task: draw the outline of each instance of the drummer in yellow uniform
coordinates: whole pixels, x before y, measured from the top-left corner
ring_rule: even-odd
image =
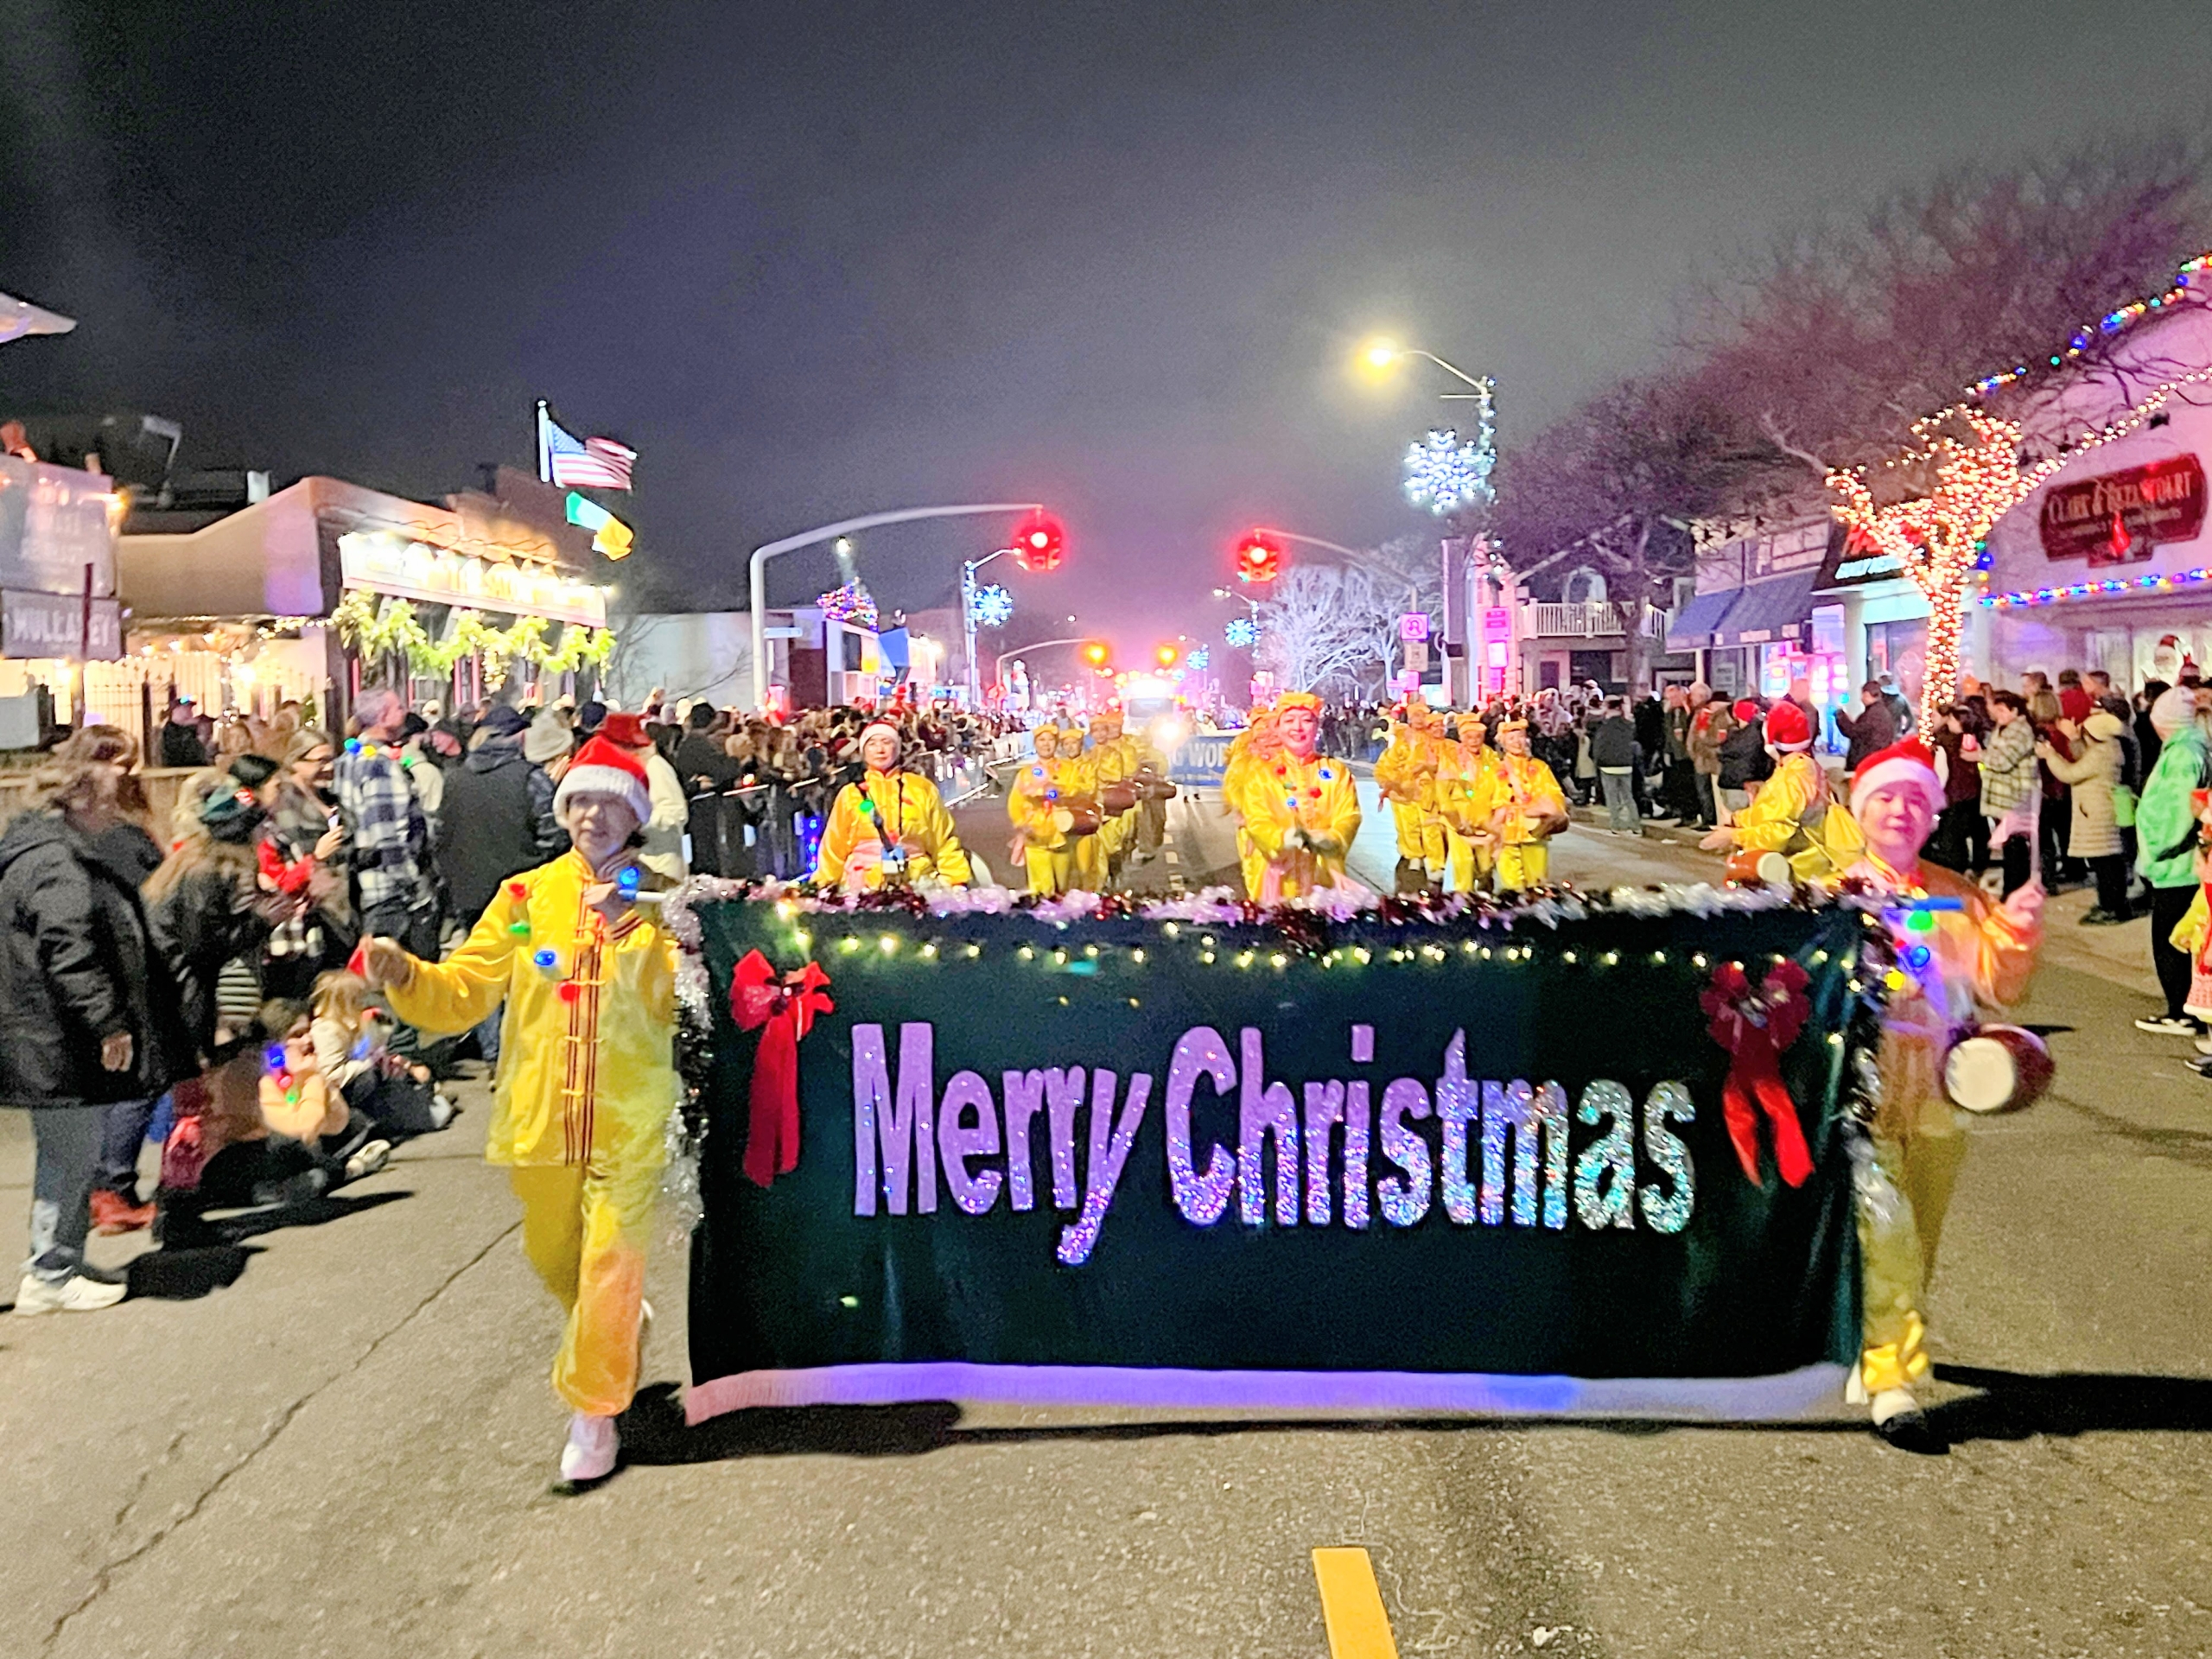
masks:
[[[1231,740],[1226,755],[1221,795],[1222,811],[1236,819],[1235,838],[1238,861],[1247,896],[1257,898],[1266,862],[1255,848],[1244,820],[1242,804],[1244,789],[1256,771],[1271,768],[1280,753],[1281,741],[1273,709],[1255,710],[1248,725]]]
[[[1548,765],[1531,754],[1527,721],[1514,717],[1502,722],[1497,733],[1501,751],[1492,769],[1487,788],[1488,824],[1496,846],[1496,882],[1499,892],[1515,892],[1543,883],[1548,877],[1548,839],[1567,828],[1570,818],[1563,793]]]
[[[859,781],[845,785],[835,800],[823,834],[812,882],[854,890],[874,890],[887,886],[970,886],[972,869],[950,816],[932,781],[899,767],[902,741],[895,727],[876,721],[863,730],[859,747],[866,773]]]
[[[1108,785],[1126,782],[1136,771],[1135,746],[1123,735],[1122,713],[1110,708],[1094,715],[1091,726],[1092,747],[1088,757],[1095,781],[1102,794]],[[1097,839],[1104,877],[1109,884],[1118,877],[1122,862],[1135,834],[1136,815],[1134,804],[1122,812],[1103,816]]]
[[[1496,844],[1490,834],[1487,818],[1490,789],[1501,757],[1488,747],[1484,721],[1471,709],[1459,717],[1457,742],[1446,747],[1446,761],[1438,772],[1439,804],[1445,822],[1448,861],[1446,890],[1463,893],[1487,887],[1493,874]]]
[[[1312,693],[1294,692],[1280,699],[1274,714],[1281,747],[1271,762],[1255,760],[1244,774],[1236,805],[1259,863],[1259,881],[1249,895],[1268,904],[1343,883],[1346,855],[1360,825],[1361,815],[1351,769],[1344,760],[1316,753],[1322,701]]]
[[[1801,880],[1832,880],[1859,857],[1864,844],[1847,808],[1833,798],[1827,773],[1812,751],[1813,734],[1809,721],[1798,706],[1786,701],[1775,704],[1765,721],[1766,747],[1778,759],[1776,771],[1747,807],[1737,812],[1732,823],[1712,830],[1699,843],[1702,849],[1752,855],[1776,854],[1787,860],[1792,877]],[[1732,858],[1732,875],[1745,861]]]
[[[1421,799],[1425,769],[1430,766],[1430,750],[1422,735],[1414,708],[1402,709],[1405,718],[1390,721],[1388,742],[1374,766],[1374,775],[1382,797],[1390,806],[1396,837],[1400,884],[1411,875],[1429,874]]]
[[[1024,866],[1029,891],[1044,896],[1055,895],[1078,885],[1077,839],[1071,832],[1071,814],[1065,802],[1075,794],[1071,785],[1080,775],[1071,763],[1060,758],[1061,730],[1048,723],[1032,731],[1035,758],[1018,771],[1008,791],[1008,816],[1015,830],[1014,855]]]

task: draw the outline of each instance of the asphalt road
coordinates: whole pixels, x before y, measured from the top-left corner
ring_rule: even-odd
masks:
[[[133,1299],[99,1315],[1,1320],[0,1656],[1324,1656],[1329,1649],[1310,1552],[1364,1546],[1402,1655],[2202,1655],[2212,1649],[2212,1090],[2181,1067],[2185,1046],[2132,1028],[2146,1003],[2122,967],[2054,951],[2024,1015],[2055,1029],[2056,1090],[2031,1113],[1980,1124],[1945,1243],[1937,1319],[1950,1455],[1917,1459],[1883,1448],[1842,1408],[1787,1427],[1466,1421],[1335,1422],[957,1407],[741,1414],[686,1433],[675,1399],[683,1356],[682,1241],[660,1249],[649,1288],[662,1314],[621,1473],[582,1497],[550,1489],[564,1414],[544,1384],[556,1315],[522,1261],[504,1179],[478,1160],[484,1103],[314,1218],[194,1259],[137,1262]],[[1712,861],[1672,844],[1618,841],[1577,828],[1559,846],[1560,873],[1594,885],[1709,873]],[[0,1232],[21,1237],[30,1159],[22,1116],[0,1112]],[[1222,826],[1179,807],[1175,875],[1194,887],[1225,862]],[[142,1247],[102,1240],[99,1259],[119,1262]]]

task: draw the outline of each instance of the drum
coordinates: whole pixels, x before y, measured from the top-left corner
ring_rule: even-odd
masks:
[[[1763,883],[1785,887],[1792,885],[1794,873],[1788,859],[1777,851],[1761,852],[1740,849],[1730,853],[1726,863],[1726,879],[1730,882],[1738,884]]]
[[[1944,1088],[1953,1103],[1967,1111],[1986,1114],[2023,1109],[2041,1097],[2051,1083],[2056,1066],[2045,1044],[2033,1033],[2014,1026],[1985,1025],[1954,1046],[1944,1062]]]
[[[1074,798],[1065,802],[1054,814],[1054,822],[1063,835],[1082,836],[1096,834],[1101,827],[1102,820],[1096,802],[1087,798]]]
[[[1130,780],[1117,780],[1105,783],[1101,789],[1101,801],[1105,814],[1116,817],[1133,809],[1140,797],[1137,786]]]

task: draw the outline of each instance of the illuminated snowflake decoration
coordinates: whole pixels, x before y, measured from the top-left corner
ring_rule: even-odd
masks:
[[[877,626],[878,612],[875,602],[858,579],[818,596],[817,603],[828,619],[872,629]]]
[[[1261,630],[1255,620],[1248,617],[1238,617],[1229,621],[1224,629],[1224,642],[1231,649],[1249,649],[1257,643]]]
[[[977,626],[995,629],[1003,627],[1010,620],[1014,610],[1014,600],[1008,589],[1002,585],[992,584],[976,589],[973,594],[971,604],[973,620]]]
[[[1208,648],[1201,646],[1190,652],[1185,660],[1186,668],[1195,671],[1202,671],[1208,668],[1210,662],[1210,652]]]
[[[1486,429],[1476,442],[1463,442],[1452,429],[1432,429],[1422,441],[1409,447],[1403,461],[1405,494],[1410,502],[1441,518],[1492,499],[1493,491],[1488,479],[1496,461]]]

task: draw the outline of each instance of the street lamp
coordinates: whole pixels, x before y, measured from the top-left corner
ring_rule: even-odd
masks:
[[[1442,369],[1473,390],[1465,392],[1446,392],[1439,395],[1446,400],[1479,399],[1487,405],[1495,395],[1495,380],[1490,376],[1471,376],[1452,363],[1424,349],[1402,346],[1389,338],[1378,338],[1367,343],[1361,350],[1360,361],[1369,369],[1377,372],[1385,372],[1406,358],[1418,358]]]
[[[753,701],[757,710],[766,711],[768,683],[766,652],[766,564],[770,558],[827,541],[836,541],[858,531],[889,524],[939,518],[1042,512],[1040,503],[999,503],[933,506],[899,510],[866,515],[822,526],[754,548],[750,559],[750,634]],[[972,647],[969,678],[973,683]],[[963,599],[967,597],[967,584],[963,583]]]

